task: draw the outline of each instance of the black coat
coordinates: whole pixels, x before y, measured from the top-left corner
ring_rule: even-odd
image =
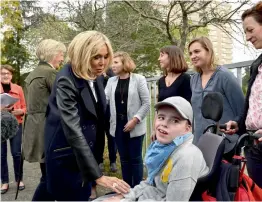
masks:
[[[55,81],[50,98],[46,115],[45,134],[45,151],[47,178],[47,189],[55,198],[55,200],[69,200],[73,201],[84,200],[88,200],[91,188],[90,182],[95,180],[102,176],[93,154],[96,137],[98,123],[99,123],[96,103],[94,102],[93,95],[86,80],[78,78],[72,73],[71,65],[67,64],[58,74]],[[96,91],[98,99],[99,107],[105,114],[106,106],[106,102],[103,84],[99,78],[96,83]]]
[[[115,75],[110,67],[106,72],[106,76],[104,77],[103,75],[99,77],[102,77],[104,88],[106,87],[108,79],[114,76],[115,76]]]
[[[251,89],[253,84],[255,80],[257,75],[258,75],[258,68],[262,63],[262,54],[251,64],[250,71],[250,78],[248,82],[248,87],[246,95],[245,102],[244,110],[238,122],[239,128],[239,133],[242,134],[246,132],[246,127],[245,122],[247,115],[249,107],[249,100],[251,92]]]

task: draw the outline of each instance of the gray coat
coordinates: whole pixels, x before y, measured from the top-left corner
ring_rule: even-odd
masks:
[[[124,195],[125,199],[123,202],[134,201],[189,201],[191,195],[196,185],[198,178],[199,178],[207,174],[209,170],[207,166],[202,153],[199,148],[192,144],[193,136],[185,142],[174,150],[169,159],[164,165],[163,167],[154,178],[154,186],[150,185],[145,181],[140,182],[140,184],[131,189],[129,193]]]
[[[207,174],[209,170],[204,159],[202,152],[196,146],[192,144],[193,137],[191,137],[185,142],[176,148],[171,155],[160,171],[156,175],[154,179],[154,184],[153,186],[147,183],[147,181],[141,181],[140,184],[131,189],[129,193],[124,195],[124,199],[120,202],[141,201],[189,201],[191,195],[199,178]],[[103,201],[113,195],[106,195],[95,200],[96,201]]]
[[[208,92],[220,92],[223,96],[223,113],[220,122],[222,125],[230,120],[238,120],[244,107],[244,96],[241,88],[237,81],[237,78],[229,70],[225,68],[220,66],[216,70],[211,77],[204,89],[202,87],[201,76],[198,72],[191,77],[191,87],[192,93],[191,102],[193,110],[194,116],[194,143],[197,143],[200,137],[203,133],[207,126],[216,122],[206,119],[202,116],[201,107],[203,99]]]
[[[140,136],[146,133],[146,120],[145,118],[150,108],[150,98],[146,80],[144,76],[138,74],[130,73],[130,79],[128,91],[127,114],[128,121],[132,119],[133,117],[137,117],[140,121],[132,131],[130,131],[130,137],[135,137]],[[115,96],[115,92],[119,78],[119,76],[114,76],[109,79],[105,90],[106,98],[109,103],[110,109],[110,134],[115,137],[116,125],[116,115]]]
[[[40,62],[37,68],[30,73],[25,80],[25,94],[27,107],[27,111],[24,124],[23,137],[22,145],[24,157],[28,162],[36,162],[43,163],[44,161],[43,157],[44,149],[44,138],[45,116],[46,110],[48,103],[48,99],[50,95],[53,83],[54,83],[57,71],[48,64],[49,63]]]

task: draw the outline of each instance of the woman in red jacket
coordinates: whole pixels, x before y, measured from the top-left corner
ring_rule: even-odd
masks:
[[[15,180],[18,181],[19,174],[19,170],[21,158],[21,151],[22,129],[22,124],[24,115],[26,111],[26,107],[24,95],[22,88],[18,85],[14,84],[11,82],[14,69],[9,65],[1,65],[1,84],[0,89],[1,93],[7,93],[12,96],[19,99],[15,104],[9,107],[1,108],[1,110],[7,110],[15,116],[19,124],[19,127],[16,136],[10,139],[10,143],[11,151],[13,158],[13,163],[15,176]],[[7,141],[1,143],[1,179],[2,183],[1,190],[1,194],[5,194],[8,191],[9,187],[8,165],[7,160]],[[24,183],[21,181],[19,185],[19,190],[23,190],[25,187]],[[20,177],[22,178],[22,173]]]

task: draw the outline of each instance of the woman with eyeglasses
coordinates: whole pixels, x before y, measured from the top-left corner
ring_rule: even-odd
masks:
[[[26,105],[23,91],[22,87],[18,85],[11,82],[13,75],[14,70],[12,66],[8,65],[1,65],[1,84],[0,89],[1,93],[7,93],[13,97],[18,98],[18,101],[14,105],[5,107],[1,106],[1,110],[6,110],[13,114],[16,118],[19,124],[18,130],[15,136],[9,140],[10,142],[11,152],[13,159],[13,164],[15,177],[15,181],[21,180],[19,185],[19,190],[25,189],[25,186],[22,180],[23,176],[23,172],[19,173],[21,160],[21,155],[22,133],[22,125],[25,113],[26,113]],[[7,152],[7,141],[1,143],[1,179],[2,183],[1,190],[1,194],[5,194],[9,188],[9,175],[8,171]]]

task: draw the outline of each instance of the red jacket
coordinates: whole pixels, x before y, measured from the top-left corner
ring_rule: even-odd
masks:
[[[21,86],[20,86],[16,84],[10,83],[11,90],[10,90],[8,94],[12,96],[12,97],[19,98],[19,100],[15,103],[13,107],[15,108],[13,109],[22,109],[24,113],[23,115],[16,116],[17,120],[19,124],[23,122],[23,118],[26,112],[26,106],[24,94]],[[3,93],[4,93],[2,85],[0,85],[0,92]]]

